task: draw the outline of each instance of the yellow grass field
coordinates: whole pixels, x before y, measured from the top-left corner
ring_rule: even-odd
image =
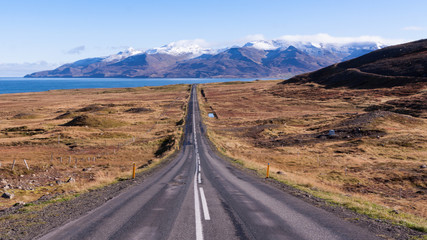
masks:
[[[120,178],[128,178],[132,170],[132,163],[135,162],[140,171],[155,165],[173,151],[178,148],[190,92],[190,85],[170,85],[172,86],[111,89],[58,90],[38,93],[4,94],[0,95],[0,195],[6,192],[15,194],[13,199],[0,198],[0,208],[8,207],[18,202],[27,202],[35,200],[44,195],[72,194],[113,182]],[[30,168],[25,167],[24,158]]]
[[[389,219],[398,223],[427,232],[427,167],[427,130],[426,111],[419,113],[419,117],[381,111],[364,111],[367,107],[384,103],[391,100],[426,97],[426,86],[414,89],[397,87],[391,89],[355,90],[342,88],[334,89],[326,89],[314,84],[277,84],[281,81],[255,81],[249,82],[217,83],[200,85],[198,94],[204,121],[207,126],[209,137],[220,151],[245,166],[256,170],[262,175],[266,174],[267,163],[270,163],[270,176],[333,203],[340,204],[373,217]],[[209,117],[207,113],[213,113],[215,117]],[[335,134],[329,131],[334,130]]]

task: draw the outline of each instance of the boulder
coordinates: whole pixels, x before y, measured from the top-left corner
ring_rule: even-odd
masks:
[[[3,193],[2,197],[8,199],[13,199],[14,198],[14,194],[12,193],[4,192],[6,193]]]

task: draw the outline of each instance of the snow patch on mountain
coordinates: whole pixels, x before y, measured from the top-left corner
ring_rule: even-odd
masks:
[[[143,51],[139,50],[135,50],[135,49],[131,47],[126,50],[120,52],[116,54],[108,56],[103,59],[104,62],[109,62],[120,61],[131,56],[132,56],[143,53]]]
[[[254,40],[256,41],[252,41],[247,43],[242,47],[250,47],[255,48],[261,50],[273,50],[278,48],[279,47],[275,45],[273,41],[263,40]]]

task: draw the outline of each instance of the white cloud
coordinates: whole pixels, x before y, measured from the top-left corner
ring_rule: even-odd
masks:
[[[81,46],[79,46],[69,50],[65,53],[69,54],[79,54],[85,50],[85,46],[83,45]]]
[[[325,33],[321,33],[313,35],[285,35],[278,38],[278,40],[283,40],[293,42],[300,42],[323,43],[330,43],[343,44],[359,42],[377,42],[388,45],[391,45],[400,43],[405,42],[405,40],[399,39],[387,39],[377,36],[370,36],[348,37],[335,37]]]
[[[41,62],[27,63],[0,63],[0,77],[23,77],[24,75],[39,71],[48,70],[54,69],[55,68],[59,66],[61,64],[54,64],[48,63],[44,61],[39,61]]]
[[[409,26],[402,28],[402,30],[407,31],[419,31],[423,30],[423,28],[418,26]]]
[[[266,39],[263,34],[255,34],[251,35],[248,35],[241,39],[240,41],[248,42],[253,41],[262,40],[266,40]]]
[[[185,48],[193,46],[197,46],[202,48],[206,48],[210,47],[210,45],[206,40],[202,39],[196,39],[192,40],[181,40],[174,42],[171,43],[166,46],[180,47]]]

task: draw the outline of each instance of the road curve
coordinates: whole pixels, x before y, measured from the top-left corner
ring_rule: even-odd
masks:
[[[324,210],[313,206],[289,194],[263,183],[254,177],[248,175],[235,168],[215,154],[204,135],[205,130],[201,121],[195,86],[193,86],[187,114],[183,145],[176,158],[150,178],[142,183],[132,187],[85,215],[51,231],[39,239],[175,239],[179,240],[188,239],[326,239],[378,239],[375,235]]]

